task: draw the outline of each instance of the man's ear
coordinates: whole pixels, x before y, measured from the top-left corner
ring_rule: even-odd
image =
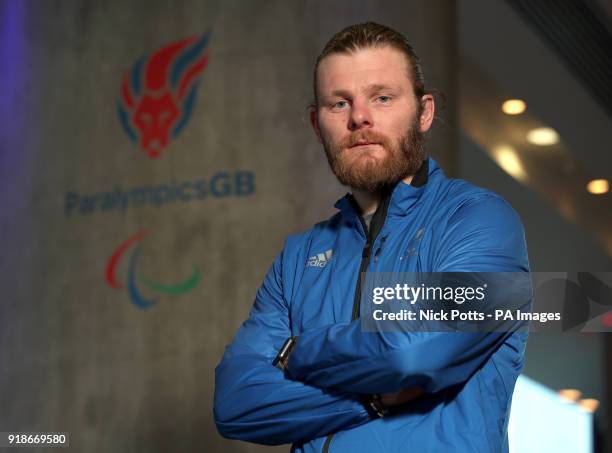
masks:
[[[323,142],[319,125],[318,121],[318,117],[317,110],[315,106],[311,106],[309,109],[310,119],[311,124],[319,142],[323,144]]]
[[[435,102],[434,98],[432,94],[426,94],[421,97],[420,101],[422,110],[420,119],[419,120],[419,126],[420,132],[424,133],[428,131],[432,124],[434,118],[435,112]]]

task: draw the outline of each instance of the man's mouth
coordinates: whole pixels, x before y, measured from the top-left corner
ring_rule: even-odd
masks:
[[[362,146],[374,145],[378,145],[380,143],[375,142],[365,141],[360,141],[355,143],[349,148],[352,148]]]

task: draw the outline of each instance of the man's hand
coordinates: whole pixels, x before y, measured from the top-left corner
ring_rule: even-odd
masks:
[[[423,389],[416,387],[401,390],[395,393],[388,394],[384,394],[380,395],[380,402],[386,407],[390,407],[407,403],[417,398],[424,393]]]

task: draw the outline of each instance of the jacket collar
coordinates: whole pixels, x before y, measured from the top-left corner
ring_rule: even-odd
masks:
[[[408,211],[419,199],[431,181],[432,176],[440,170],[439,166],[433,158],[429,157],[423,163],[419,169],[415,174],[410,184],[407,184],[402,181],[397,183],[392,192],[387,214],[389,216],[402,216],[406,215]],[[337,201],[334,206],[339,209],[346,220],[358,221],[360,214],[351,194],[347,194]]]

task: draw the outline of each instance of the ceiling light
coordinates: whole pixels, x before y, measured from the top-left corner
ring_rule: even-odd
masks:
[[[494,148],[494,158],[500,167],[516,179],[522,181],[526,179],[527,175],[523,165],[515,150],[511,146],[505,145]]]
[[[566,401],[571,402],[577,402],[582,395],[582,392],[576,389],[563,389],[558,392],[558,393],[561,398]]]
[[[542,146],[555,145],[559,140],[559,136],[557,132],[553,129],[548,127],[542,127],[533,129],[528,132],[526,137],[528,142],[535,145]]]
[[[598,409],[600,402],[596,399],[589,398],[587,399],[581,399],[578,403],[579,407],[586,412],[593,413]]]
[[[519,99],[510,99],[503,102],[502,107],[503,112],[509,115],[518,115],[524,112],[526,108],[526,105],[524,101]]]
[[[596,195],[608,193],[609,189],[609,183],[607,179],[595,179],[590,181],[587,185],[587,190],[592,194],[596,194]]]

